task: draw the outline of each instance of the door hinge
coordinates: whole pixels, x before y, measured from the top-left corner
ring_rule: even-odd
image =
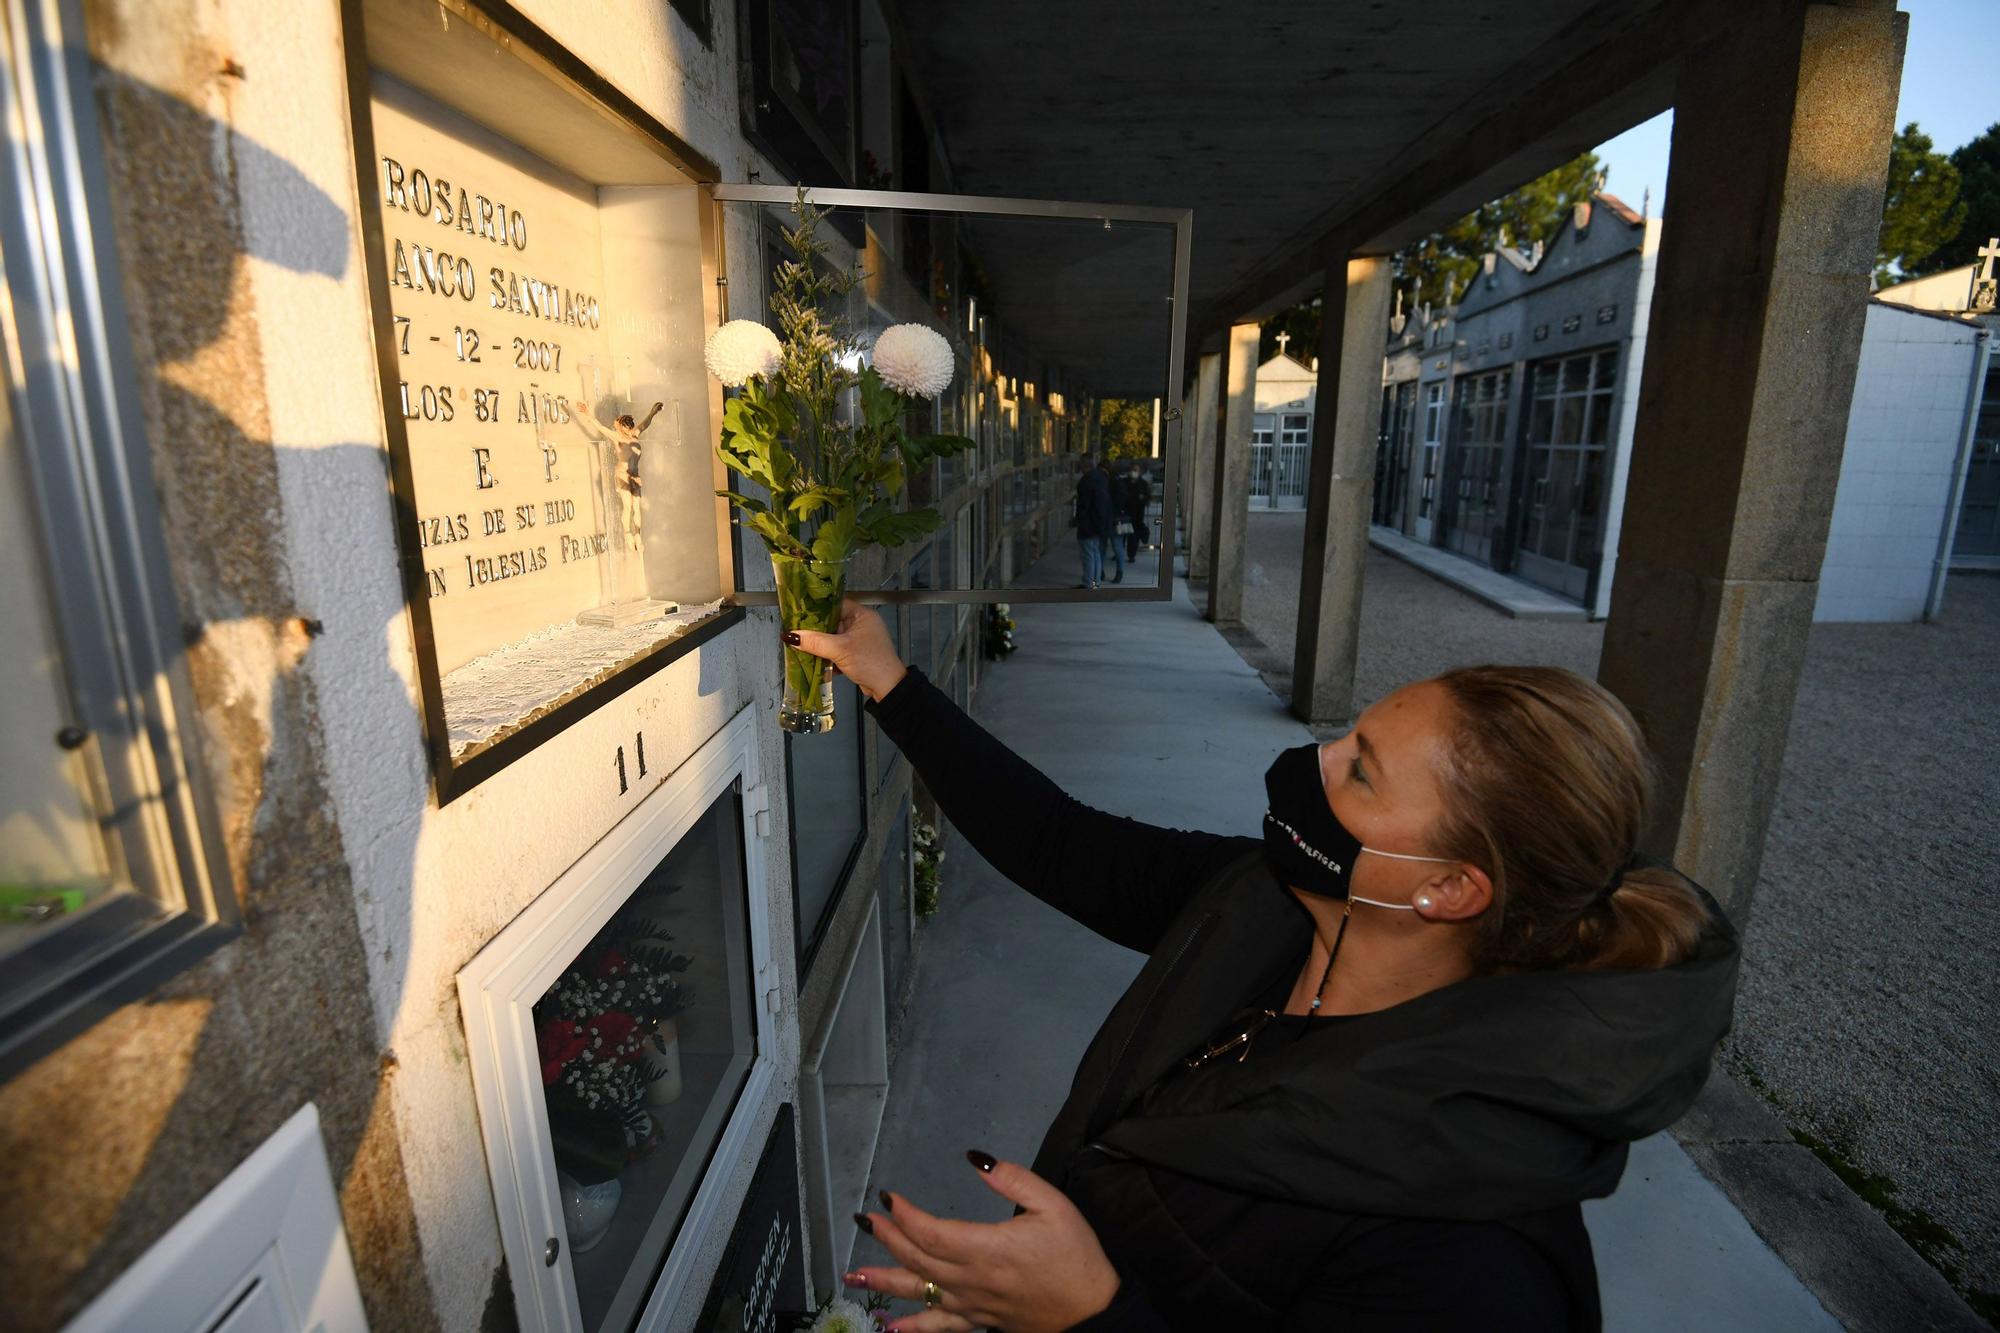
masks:
[[[759,784],[745,791],[745,813],[753,816],[756,835],[760,837],[770,837],[772,832],[770,789],[769,784]]]
[[[765,964],[758,972],[757,985],[762,995],[766,1011],[775,1017],[782,1012],[782,994],[778,977],[777,965],[773,962]]]

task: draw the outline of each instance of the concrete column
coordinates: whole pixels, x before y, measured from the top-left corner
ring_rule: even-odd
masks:
[[[1175,554],[1184,559],[1188,557],[1192,524],[1181,524],[1181,515],[1191,512],[1194,444],[1196,431],[1196,387],[1192,377],[1185,388],[1181,399],[1181,416],[1176,424],[1178,447],[1176,454],[1176,511],[1168,512],[1162,495],[1162,525],[1173,533]]]
[[[1206,618],[1215,623],[1236,623],[1241,621],[1248,503],[1250,454],[1255,403],[1255,382],[1261,325],[1252,323],[1231,326],[1227,340],[1221,378],[1225,387],[1214,466],[1210,529],[1210,577]]]
[[[1381,379],[1393,278],[1387,257],[1349,258],[1342,247],[1331,250],[1322,298],[1322,322],[1293,672],[1291,709],[1306,721],[1343,724],[1352,719],[1363,579],[1368,551],[1368,527],[1381,408]]]
[[[1187,434],[1190,444],[1190,483],[1187,494],[1189,578],[1208,579],[1212,504],[1212,478],[1218,426],[1218,408],[1223,358],[1220,353],[1200,356],[1194,394],[1194,408]]]
[[[1891,9],[1806,4],[1688,57],[1679,76],[1668,194],[1615,582],[1599,675],[1636,713],[1664,771],[1658,814],[1643,843],[1707,886],[1742,923],[1749,914],[1803,659],[1842,455],[1894,126],[1906,20]]]

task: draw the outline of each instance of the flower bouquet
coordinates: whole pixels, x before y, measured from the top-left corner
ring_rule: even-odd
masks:
[[[814,1311],[796,1316],[793,1325],[794,1333],[876,1333],[883,1326],[877,1312],[887,1312],[891,1302],[879,1293],[870,1292],[863,1304],[842,1295],[831,1295]]]
[[[693,960],[666,947],[656,935],[636,943],[625,941],[625,931],[607,931],[578,957],[534,1007],[537,1046],[552,1138],[559,1167],[585,1186],[615,1178],[635,1153],[650,1146],[656,1133],[645,1100],[649,1083],[658,1075],[646,1059],[647,1037],[693,1002],[679,976]]]
[[[914,907],[919,918],[927,919],[937,911],[940,904],[942,877],[941,865],[945,856],[939,831],[934,826],[920,819],[914,822],[912,837],[915,852],[914,871]]]
[[[770,551],[782,628],[837,631],[849,557],[869,545],[894,546],[931,532],[943,521],[933,509],[898,510],[908,470],[973,447],[963,436],[909,434],[903,425],[916,400],[933,399],[951,382],[954,353],[943,335],[916,323],[892,326],[876,338],[870,365],[838,309],[860,280],[859,271],[831,272],[820,263],[830,247],[817,234],[826,210],[813,206],[802,188],[791,208],[798,222],[783,235],[797,256],[779,265],[771,306],[783,337],[754,320],[731,320],[711,334],[704,353],[708,368],[724,385],[739,390],[728,402],[717,449],[724,463],[766,491],[768,498],[721,491]],[[780,727],[795,732],[826,732],[834,723],[829,663],[803,650],[785,648]]]
[[[985,653],[988,660],[1001,660],[1015,650],[1013,635],[1017,625],[1011,614],[1010,604],[996,603],[988,606],[985,627]]]

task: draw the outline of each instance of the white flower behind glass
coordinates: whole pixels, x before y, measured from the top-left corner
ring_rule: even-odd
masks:
[[[726,387],[740,387],[752,376],[770,377],[778,370],[783,351],[776,334],[755,320],[739,319],[726,322],[710,334],[705,345],[704,358],[708,370]]]
[[[906,323],[890,327],[877,338],[873,352],[873,366],[885,384],[901,393],[924,399],[935,399],[950,382],[953,374],[954,360],[950,345],[942,335],[920,324]]]
[[[876,1333],[877,1325],[861,1305],[835,1296],[812,1323],[810,1333]]]

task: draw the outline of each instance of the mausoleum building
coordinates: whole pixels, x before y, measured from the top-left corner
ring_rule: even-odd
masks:
[[[1546,244],[1490,252],[1455,305],[1390,321],[1371,521],[1388,550],[1408,551],[1400,537],[1503,573],[1575,605],[1593,620],[1610,613],[1662,222],[1600,192],[1572,212]],[[1894,287],[1869,303],[1814,617],[1826,621],[1905,621],[1929,618],[1942,608],[1944,571],[1991,557],[1995,486],[1984,461],[1987,331],[1964,313],[1972,270]],[[1456,562],[1428,558],[1427,568],[1450,575]]]

